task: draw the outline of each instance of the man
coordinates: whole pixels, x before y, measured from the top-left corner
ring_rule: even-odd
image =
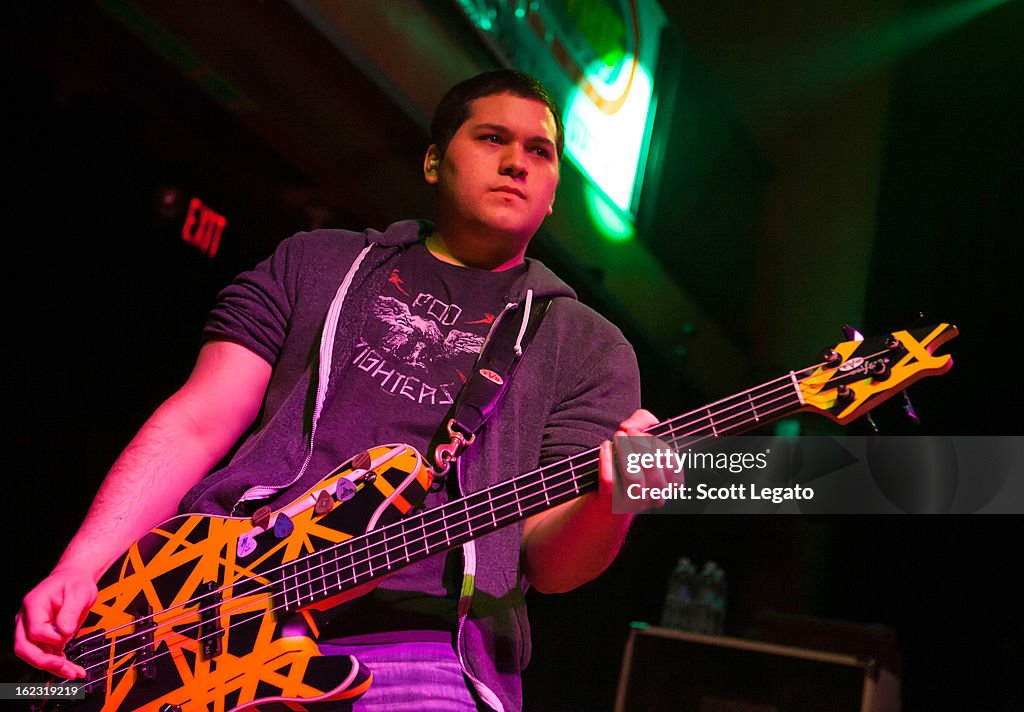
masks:
[[[543,592],[567,591],[599,575],[613,560],[629,526],[629,516],[611,514],[611,433],[639,435],[655,418],[638,408],[638,373],[632,349],[617,329],[575,300],[570,290],[541,264],[524,258],[528,244],[553,206],[564,136],[557,109],[540,83],[518,72],[501,70],[472,77],[453,88],[438,105],[422,172],[437,194],[436,223],[401,221],[380,232],[314,231],[287,238],[270,258],[223,290],[204,330],[204,343],[187,382],[155,411],[117,459],[78,530],[50,576],[26,595],[16,622],[15,651],[24,661],[57,675],[79,679],[85,672],[62,653],[95,599],[98,577],[133,541],[178,511],[249,516],[258,505],[286,506],[353,454],[387,442],[407,442],[426,454],[442,439],[451,404],[496,318],[508,304],[550,297],[554,300],[492,420],[460,459],[457,482],[452,477],[428,496],[428,507],[601,444],[599,490],[392,574],[373,592],[352,603],[320,637],[324,653],[356,653],[374,672],[375,682],[355,709],[518,709],[521,705],[519,676],[530,655],[523,592],[527,584]]]

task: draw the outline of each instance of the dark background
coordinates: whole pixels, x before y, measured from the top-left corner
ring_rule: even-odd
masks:
[[[251,125],[245,126],[90,4],[13,3],[5,5],[5,196],[8,431],[11,435],[5,513],[10,555],[4,606],[12,616],[22,593],[46,573],[75,529],[105,470],[144,418],[186,377],[198,345],[199,328],[218,288],[292,232],[318,222],[345,227],[380,226],[400,217],[384,210],[392,196],[379,194],[375,213],[315,199],[323,187],[309,165],[298,165]],[[889,628],[897,637],[906,710],[1007,710],[1023,708],[1024,633],[1017,605],[1020,517],[932,514],[889,516],[643,516],[638,519],[621,556],[602,578],[567,595],[530,597],[536,653],[525,678],[528,707],[539,710],[610,710],[630,621],[657,622],[667,577],[679,555],[721,563],[730,578],[728,633],[745,636],[759,628],[765,610]],[[951,373],[912,389],[925,424],[915,432],[957,435],[1016,435],[1020,395],[1015,370],[1020,238],[1024,236],[1024,69],[1021,2],[1012,2],[889,64],[888,106],[861,326],[868,332],[901,326],[916,309],[959,326],[963,334],[947,347],[957,361]],[[777,151],[748,157],[736,173],[748,177],[707,191],[697,241],[719,239],[723,225],[736,231],[736,245],[750,244],[765,227],[764,192],[784,167]],[[167,185],[195,194],[230,218],[222,250],[214,261],[180,241],[181,212],[163,218],[155,205]],[[660,415],[676,414],[722,396],[665,376],[666,355],[647,351],[638,338],[647,406]],[[394,152],[415,172],[426,134],[378,101],[371,86],[366,98],[385,130],[395,129]],[[564,271],[586,300],[592,284],[540,240],[535,253]],[[732,319],[737,341],[756,352],[756,319]],[[714,78],[714,43],[689,37]],[[695,272],[716,270],[716,252],[701,250]],[[813,273],[826,308],[830,281],[843,275]],[[714,287],[691,276],[694,292],[713,299]],[[738,198],[734,221],[711,219]],[[756,287],[736,280],[747,310]],[[697,3],[672,3],[692,17],[704,9]],[[23,670],[11,660],[2,679],[15,679]],[[778,366],[759,359],[750,368],[756,374]],[[653,246],[670,263],[679,248]],[[892,417],[888,432],[908,432],[908,426]],[[835,332],[818,334],[821,347],[841,337]],[[908,13],[937,3],[900,4]],[[732,270],[742,263],[723,250]]]

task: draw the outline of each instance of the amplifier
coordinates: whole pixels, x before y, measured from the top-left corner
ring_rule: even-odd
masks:
[[[631,628],[625,647],[614,710],[621,712],[898,712],[900,708],[900,678],[870,658],[730,637],[712,636],[656,627],[639,625]]]

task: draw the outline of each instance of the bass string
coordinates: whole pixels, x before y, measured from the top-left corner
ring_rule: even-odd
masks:
[[[710,412],[694,419],[693,415],[699,411],[692,411],[656,424],[648,429],[649,434],[659,437],[671,437],[673,442],[678,442],[683,438],[690,438],[701,436],[690,444],[695,444],[714,437],[715,432],[703,432],[708,426],[694,430],[694,422],[700,422],[711,419]],[[736,400],[775,384],[784,383],[784,385],[758,395],[759,399],[782,392],[788,393],[793,385],[792,380],[798,374],[809,374],[826,366],[826,364],[817,364],[775,379],[743,392],[709,405],[699,410],[708,411],[717,404]],[[353,539],[349,539],[342,543],[305,556],[261,573],[261,576],[268,576],[289,566],[293,566],[298,562],[316,557],[322,557],[343,545],[352,543]],[[490,500],[486,500],[472,507],[488,506],[487,512],[470,515],[469,519],[485,517],[496,509],[493,503],[511,494],[519,502],[523,500],[517,488],[510,493],[504,493]],[[407,537],[409,531],[403,531],[390,537],[390,541],[396,539],[399,535],[403,537],[403,543],[402,547],[385,546],[384,550],[367,557],[367,561],[383,556],[387,559],[391,553],[409,548]],[[136,625],[140,622],[154,619],[160,613],[153,613],[108,631],[95,634],[92,638],[87,637],[78,643],[94,641],[98,637],[103,637],[129,626]],[[727,425],[727,429],[731,430],[744,425],[755,425],[760,423],[762,417],[740,421],[739,426],[735,423],[730,424],[730,420],[735,420],[738,416],[732,415],[715,421],[720,425]],[[562,463],[553,463],[533,472],[522,475],[517,479],[530,477],[543,472],[541,479],[531,478],[543,486],[545,480],[563,474],[564,470],[553,475],[543,471],[557,466]],[[227,585],[218,590],[206,593],[195,599],[181,603],[159,612],[164,613],[177,609],[181,609],[203,598],[215,596],[238,583],[231,585]],[[576,467],[588,467],[597,463],[597,459],[592,457],[598,448],[593,448],[568,459],[572,460],[578,457],[590,457],[592,458],[576,465],[570,465],[570,471],[574,471]],[[381,541],[371,543],[361,549],[356,549],[343,556],[353,557],[364,552],[369,551],[371,547],[378,547],[389,542],[389,538],[386,534]],[[298,590],[303,587],[309,587],[313,581],[320,581],[332,575],[337,576],[339,569],[315,579],[283,589],[285,592]],[[193,615],[208,611],[215,606],[222,606],[235,600],[229,598],[223,601],[219,601],[206,608],[202,608],[188,615]],[[746,403],[737,403],[720,411],[720,415],[741,408],[746,409]],[[788,410],[788,406],[764,411],[760,416],[771,417],[779,411]],[[404,521],[399,521],[372,533],[380,534],[385,532],[389,529],[400,527]],[[243,624],[284,607],[278,606],[239,623]],[[500,487],[508,482],[493,485],[475,494],[480,494]],[[518,520],[520,517],[503,517],[504,526]],[[146,633],[130,634],[120,641],[129,640],[134,636],[146,635]],[[189,632],[202,625],[201,621],[190,628],[183,629]],[[414,540],[414,543],[426,541],[430,534],[426,533],[420,540]],[[255,591],[268,588],[271,584],[260,584]],[[229,612],[230,615],[235,615],[246,609],[242,608]],[[126,651],[123,655],[128,655],[141,649],[141,647],[130,651]],[[580,479],[588,475],[592,475],[594,471],[588,471]],[[359,582],[357,578],[352,581],[353,586]],[[525,496],[529,497],[536,496],[535,492]],[[362,539],[370,535],[361,535],[358,539]],[[175,621],[172,621],[163,625],[173,625]],[[498,509],[508,504],[499,504]],[[204,640],[201,635],[196,641]],[[348,568],[356,568],[354,563]],[[769,404],[779,400],[775,398]],[[679,431],[683,431],[683,435],[678,435]],[[220,632],[215,632],[210,635],[216,635]],[[251,592],[246,596],[252,596]],[[466,513],[470,512],[467,507]],[[371,564],[371,573],[373,568]]]

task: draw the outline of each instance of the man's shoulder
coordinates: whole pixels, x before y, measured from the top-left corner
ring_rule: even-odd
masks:
[[[579,339],[583,341],[579,346],[590,344],[591,346],[620,344],[630,346],[629,342],[619,327],[604,314],[574,297],[558,296],[553,299],[549,315],[557,326],[560,337],[572,341]]]

